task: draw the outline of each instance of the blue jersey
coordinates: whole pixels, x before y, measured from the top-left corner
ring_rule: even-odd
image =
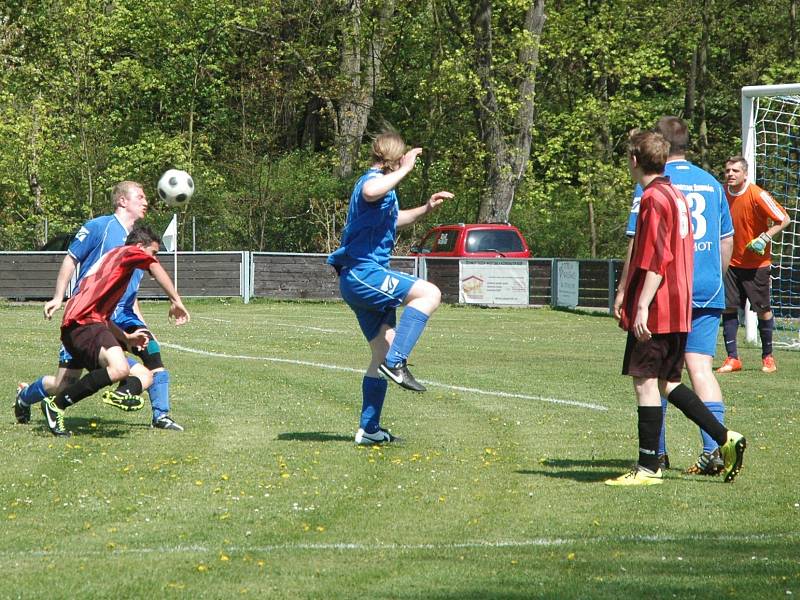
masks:
[[[367,202],[362,195],[363,186],[368,179],[381,175],[381,170],[372,168],[358,180],[351,195],[346,224],[343,231],[341,246],[328,257],[327,263],[339,267],[349,267],[372,262],[387,268],[394,245],[399,207],[396,192],[391,190],[379,200],[372,202]]]
[[[134,311],[134,305],[136,301],[139,287],[144,275],[143,269],[136,269],[132,275],[126,290],[116,306],[111,318],[121,329],[125,330],[129,327],[133,326],[140,327],[145,325]]]
[[[725,299],[721,265],[720,240],[733,235],[733,226],[729,207],[722,187],[712,175],[684,159],[667,161],[665,168],[665,175],[669,176],[673,185],[679,189],[687,199],[691,212],[694,236],[693,308],[725,308]],[[637,184],[625,235],[632,237],[635,233],[642,188]]]
[[[129,232],[115,215],[106,215],[91,220],[85,223],[75,235],[68,249],[68,254],[79,263],[77,274],[77,282],[73,290],[73,294],[78,290],[80,282],[98,259],[109,251],[120,246],[124,245]]]
[[[98,259],[109,251],[125,244],[129,232],[114,214],[95,218],[84,224],[75,236],[68,249],[68,253],[79,263],[76,285],[72,291],[73,295],[78,291],[80,282]],[[127,289],[116,308],[111,319],[117,324],[134,319],[138,321],[133,310],[133,305],[136,299],[138,288],[144,272],[138,268],[132,277]]]

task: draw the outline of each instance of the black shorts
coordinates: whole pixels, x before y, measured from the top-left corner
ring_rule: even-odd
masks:
[[[61,340],[65,348],[71,354],[70,368],[92,370],[100,368],[99,359],[100,352],[102,348],[122,347],[107,325],[99,323],[92,323],[85,325],[74,325],[61,329]]]
[[[767,266],[755,269],[750,269],[734,267],[729,267],[724,277],[726,309],[745,308],[745,301],[749,299],[751,309],[758,313],[769,311],[771,307],[770,296],[771,279],[770,275],[771,267]]]
[[[628,335],[623,363],[622,374],[642,378],[655,378],[672,382],[680,382],[685,361],[685,348],[688,333],[653,334],[650,340],[644,342],[638,341],[632,333],[628,331]]]

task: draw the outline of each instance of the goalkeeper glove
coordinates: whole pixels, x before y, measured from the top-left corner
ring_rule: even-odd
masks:
[[[747,244],[746,248],[760,255],[764,254],[767,246],[773,239],[765,232],[752,240]]]

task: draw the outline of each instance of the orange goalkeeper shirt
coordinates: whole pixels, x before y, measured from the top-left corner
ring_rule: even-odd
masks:
[[[746,248],[747,244],[762,233],[766,232],[773,223],[782,222],[788,215],[783,207],[767,192],[753,183],[749,183],[740,193],[734,194],[725,185],[725,193],[729,204],[734,230],[734,246],[730,266],[742,268],[754,269],[771,265],[771,244],[767,244],[764,255],[760,255]]]

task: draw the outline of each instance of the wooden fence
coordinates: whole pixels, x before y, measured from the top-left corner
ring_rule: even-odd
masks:
[[[327,255],[250,252],[180,252],[177,256],[177,285],[182,296],[189,297],[241,297],[246,302],[253,298],[334,300],[340,298],[336,273],[326,262]],[[15,300],[40,300],[50,298],[64,252],[0,252],[0,297]],[[578,307],[610,309],[621,264],[619,260],[579,260],[579,286]],[[392,260],[391,268],[413,274],[424,272],[428,280],[441,288],[444,302],[459,303],[459,259],[398,257]],[[528,260],[529,305],[554,305],[554,290],[557,283],[552,276],[559,259],[538,258]],[[140,293],[141,298],[162,298],[163,294],[154,281],[145,276]],[[174,278],[174,254],[162,253],[159,257],[164,268]]]

